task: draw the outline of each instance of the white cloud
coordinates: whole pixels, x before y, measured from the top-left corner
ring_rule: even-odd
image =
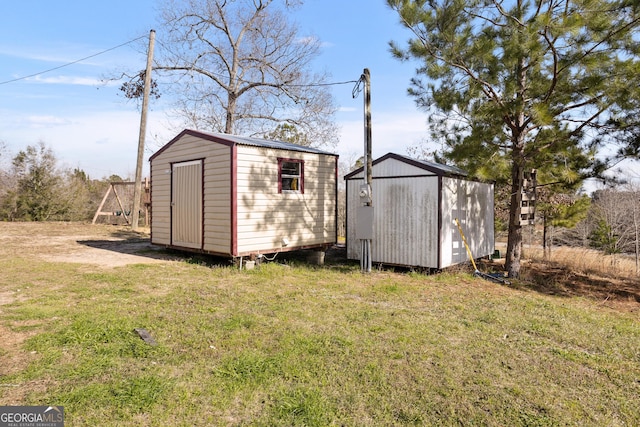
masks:
[[[132,177],[136,167],[140,119],[140,112],[133,110],[117,110],[113,111],[99,111],[86,114],[60,117],[54,116],[30,116],[22,119],[5,115],[0,115],[0,141],[5,141],[12,155],[25,147],[41,141],[51,148],[62,165],[73,168],[80,168],[94,178],[108,177],[113,174]],[[157,150],[156,140],[168,142],[174,135],[166,130],[163,124],[163,113],[149,113],[148,132],[145,154],[145,173],[148,174],[148,157]],[[30,122],[33,126],[15,126],[15,122]]]
[[[101,79],[94,77],[68,76],[60,76],[44,77],[41,75],[25,79],[27,81],[33,81],[38,83],[51,84],[77,85],[86,86],[112,86],[118,84],[117,82],[108,82],[106,83]]]
[[[375,159],[389,152],[407,154],[407,148],[423,140],[427,134],[426,119],[425,114],[417,111],[397,111],[372,113],[372,154]],[[344,121],[340,122],[341,130],[340,141],[336,149],[341,156],[350,157],[356,152],[358,157],[364,153],[364,119]]]
[[[28,116],[25,121],[29,127],[36,129],[46,128],[58,125],[63,125],[70,124],[70,121],[67,119],[50,115],[39,115],[34,116]]]
[[[23,48],[18,49],[14,47],[2,46],[4,47],[0,47],[0,55],[9,56],[16,58],[22,59],[39,61],[44,62],[61,63],[70,62],[78,58],[71,59],[61,56],[53,55],[49,52],[45,53],[31,51],[27,48],[21,49]]]
[[[58,41],[40,40],[34,44],[28,44],[22,45],[18,39],[17,41],[13,41],[9,44],[0,45],[0,55],[12,57],[18,59],[55,64],[67,64],[71,63],[89,66],[104,66],[113,55],[106,55],[106,51],[111,46],[101,46],[89,45],[85,43],[80,43],[56,40]],[[120,50],[116,53],[121,57],[126,51]]]
[[[342,107],[342,106],[338,108],[339,113],[340,112],[353,112],[358,111],[358,109],[354,107]]]
[[[314,36],[307,36],[305,37],[301,37],[296,40],[296,43],[304,45],[310,45],[318,42],[318,38]]]
[[[122,176],[132,176],[135,170],[140,119],[140,113],[133,105],[106,105],[97,103],[90,108],[65,114],[66,109],[45,109],[42,114],[22,113],[7,107],[0,109],[0,141],[6,141],[10,154],[41,141],[52,148],[58,159],[68,167],[78,167],[96,179],[114,174]],[[408,107],[385,111],[373,110],[372,117],[373,157],[377,158],[389,152],[406,154],[408,147],[424,139],[426,133],[426,114]],[[347,108],[338,113],[338,124],[341,129],[339,143],[335,150],[344,160],[360,157],[364,150],[364,128],[362,108]],[[146,140],[145,163],[145,175],[148,168],[148,157],[177,134],[179,130],[167,123],[171,115],[163,110],[151,110],[149,114],[148,132]]]

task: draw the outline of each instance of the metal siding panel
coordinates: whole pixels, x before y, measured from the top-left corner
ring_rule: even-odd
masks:
[[[230,254],[231,238],[231,166],[231,149],[223,145],[218,145],[210,152],[205,160],[204,169],[204,235],[203,250],[223,254]]]
[[[350,259],[360,259],[360,246],[358,241],[355,237],[356,225],[356,214],[357,208],[360,204],[358,193],[359,186],[363,183],[363,179],[357,180],[347,180],[346,185],[346,233],[347,258]]]
[[[434,174],[418,167],[399,160],[397,159],[389,158],[375,164],[373,167],[373,178],[392,177],[415,176],[434,175]],[[358,180],[363,178],[363,172],[359,172],[350,178],[349,180]]]
[[[237,145],[233,145],[231,149],[230,168],[230,197],[231,201],[230,206],[231,228],[230,250],[231,256],[236,256],[238,253],[238,233],[237,235],[238,222],[238,149]]]
[[[438,229],[438,179],[435,177],[378,179],[373,181],[372,187],[374,214],[374,237],[372,241],[372,262],[389,264],[438,268],[438,243],[437,239]],[[360,249],[359,241],[354,237],[357,222],[356,211],[360,203],[357,190],[364,180],[353,179],[347,181],[347,258],[352,259],[360,259]]]
[[[374,170],[373,168],[374,177],[396,177],[401,176],[422,175],[429,174],[428,172],[415,166],[406,163],[399,160],[389,158],[375,165]]]
[[[476,182],[469,182],[468,189],[470,195],[467,199],[468,225],[472,242],[470,244],[473,256],[476,258],[487,256],[492,254],[495,246],[494,237],[494,221],[493,198],[493,185],[491,184]]]
[[[467,213],[465,204],[461,204],[460,196],[466,194],[465,190],[460,188],[460,180],[451,178],[442,178],[442,205],[441,209],[442,221],[442,227],[440,236],[441,242],[441,267],[445,268],[458,263],[463,262],[467,259],[466,250],[454,219],[456,218],[460,220],[463,230],[466,234]]]
[[[438,221],[437,208],[437,178],[398,178],[374,181],[373,204],[376,210],[374,222],[374,239],[372,243],[372,261],[391,264],[436,268],[438,259],[437,248],[437,225]]]
[[[162,167],[157,167],[156,164],[151,164],[151,191],[152,195],[151,204],[151,242],[155,244],[170,244],[170,227],[168,219],[170,215],[169,211],[170,185],[170,175],[165,173]]]
[[[468,261],[468,257],[462,239],[455,223],[455,218],[459,219],[468,244],[474,258],[478,258],[492,254],[494,246],[494,237],[493,184],[483,183],[452,178],[443,178],[443,220],[442,233],[443,267]]]

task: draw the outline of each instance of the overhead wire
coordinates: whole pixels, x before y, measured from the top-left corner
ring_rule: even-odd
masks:
[[[314,87],[331,86],[342,85],[354,83],[358,83],[357,82],[356,80],[348,80],[350,81],[332,82],[324,83],[302,84],[286,84],[282,86],[293,87]]]
[[[353,83],[357,83],[361,80],[347,80],[349,81],[344,81],[321,83],[295,84],[283,84],[280,86],[287,87],[317,87],[332,86],[349,84]],[[176,55],[176,58],[182,61],[186,64],[188,64],[191,62],[180,55]],[[217,77],[222,78],[228,77],[228,76],[218,73],[207,71],[211,74]],[[166,45],[162,41],[156,40],[157,44],[166,49],[168,49]],[[242,79],[237,79],[243,83],[254,83],[253,81]],[[359,78],[362,79],[362,77]]]
[[[70,66],[104,54],[130,44],[139,40],[148,37],[144,35],[96,53],[58,66],[31,74],[0,82],[0,85],[4,85],[31,78]],[[296,84],[284,84],[281,86],[292,87],[320,87],[342,85],[356,83],[359,87],[362,77],[358,80],[352,80],[332,82],[322,83]],[[250,83],[252,82],[242,80],[246,83]],[[165,47],[160,41],[159,44]],[[219,75],[219,77],[224,77],[223,75]]]
[[[356,81],[349,82],[352,83],[356,83],[353,89],[352,90],[352,99],[356,99],[358,95],[362,92],[362,85],[364,81],[364,75],[360,75],[362,76]]]
[[[73,65],[78,63],[98,56],[132,43],[148,36],[144,35],[107,49],[80,59],[69,62],[59,66],[35,73],[28,75],[5,81],[0,82],[0,85],[3,85],[23,80],[34,77]]]

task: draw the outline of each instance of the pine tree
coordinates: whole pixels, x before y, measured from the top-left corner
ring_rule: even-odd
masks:
[[[398,13],[402,24],[412,31],[413,36],[405,49],[391,42],[392,53],[400,60],[418,59],[421,65],[408,90],[419,106],[429,111],[432,130],[445,142],[448,157],[458,165],[481,177],[505,181],[510,184],[509,217],[506,268],[509,277],[519,276],[523,240],[520,219],[524,173],[532,169],[569,185],[577,185],[599,166],[594,159],[599,147],[607,141],[611,118],[622,111],[628,96],[627,87],[638,87],[638,44],[633,35],[640,23],[640,17],[633,3],[625,1],[592,0],[535,2],[527,0],[508,2],[481,0],[387,0],[390,7]]]
[[[552,191],[549,187],[539,189],[536,209],[539,213],[538,217],[542,217],[543,227],[543,238],[542,240],[545,257],[549,260],[553,243],[551,235],[551,230],[555,227],[572,228],[586,217],[592,200],[586,195],[576,196],[571,192]]]
[[[67,214],[68,208],[61,200],[60,191],[62,180],[61,176],[57,169],[57,160],[51,149],[42,142],[35,146],[29,146],[25,149],[20,151],[12,160],[13,174],[16,180],[16,187],[8,191],[3,200],[1,212],[5,218],[11,220],[44,221],[58,218]]]
[[[604,219],[600,219],[597,223],[595,228],[589,236],[591,246],[597,249],[602,250],[605,254],[610,255],[621,252],[617,245],[618,237],[614,232],[613,227],[609,224]]]

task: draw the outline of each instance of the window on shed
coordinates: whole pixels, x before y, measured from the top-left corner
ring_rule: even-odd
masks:
[[[278,158],[278,193],[289,192],[293,192],[304,193],[304,160]]]

